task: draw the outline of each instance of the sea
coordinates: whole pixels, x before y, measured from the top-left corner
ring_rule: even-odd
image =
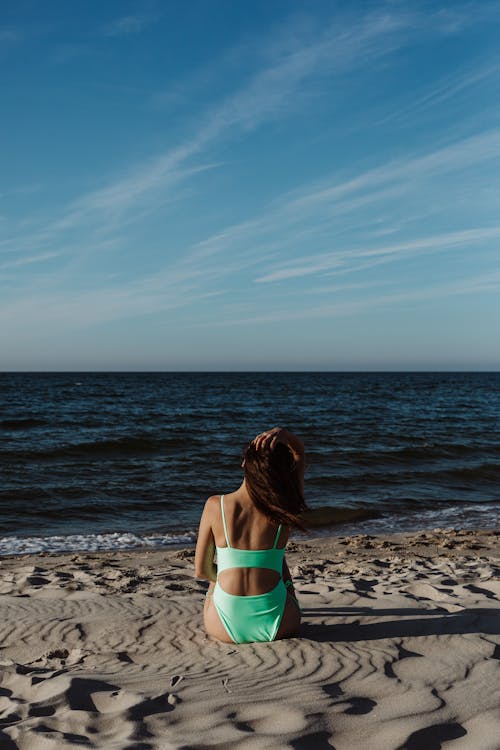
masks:
[[[297,533],[295,537],[386,533],[438,528],[498,528],[500,501],[500,372],[402,372],[88,373],[0,373],[0,555],[186,546],[195,544],[200,515],[207,496],[236,490],[242,480],[241,459],[244,446],[260,431],[282,425],[303,438],[307,459],[305,499],[312,512],[309,534]]]

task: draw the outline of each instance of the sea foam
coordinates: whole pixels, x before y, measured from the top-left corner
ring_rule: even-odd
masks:
[[[171,547],[179,545],[193,545],[196,540],[196,535],[190,532],[175,534],[157,534],[140,536],[136,534],[115,532],[102,534],[78,534],[62,536],[32,537],[21,538],[16,536],[8,537],[0,537],[0,556],[10,555],[33,554],[45,552],[59,553],[66,552],[81,552],[122,550],[140,547],[155,548]]]

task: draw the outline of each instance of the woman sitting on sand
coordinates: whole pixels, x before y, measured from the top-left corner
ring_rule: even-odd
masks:
[[[285,548],[292,527],[304,528],[300,516],[306,508],[303,496],[305,459],[302,441],[286,430],[276,427],[258,435],[245,449],[242,467],[245,476],[239,489],[225,496],[212,496],[206,502],[200,523],[195,559],[195,576],[210,581],[204,608],[204,622],[207,633],[222,641],[239,643],[272,640],[289,637],[297,633],[300,623],[300,610],[294,594],[290,573],[284,557]],[[217,552],[217,565],[213,560]]]

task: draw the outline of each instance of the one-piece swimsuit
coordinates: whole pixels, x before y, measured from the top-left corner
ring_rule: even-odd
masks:
[[[217,580],[213,592],[213,601],[220,618],[228,634],[234,642],[239,643],[275,640],[284,612],[287,596],[287,591],[282,574],[285,549],[276,547],[283,526],[279,525],[272,548],[260,550],[238,549],[230,545],[224,512],[224,496],[220,495],[221,511],[226,547],[216,547],[217,555]],[[236,595],[226,592],[219,583],[219,576],[222,571],[231,568],[262,568],[274,570],[281,576],[274,588],[268,592],[256,595]]]

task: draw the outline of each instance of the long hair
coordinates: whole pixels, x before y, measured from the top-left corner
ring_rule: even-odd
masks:
[[[279,443],[271,450],[267,447],[256,449],[254,444],[250,443],[243,452],[243,469],[247,489],[255,506],[269,518],[274,521],[305,530],[300,514],[307,509],[304,499],[296,462],[290,449],[284,443]]]

